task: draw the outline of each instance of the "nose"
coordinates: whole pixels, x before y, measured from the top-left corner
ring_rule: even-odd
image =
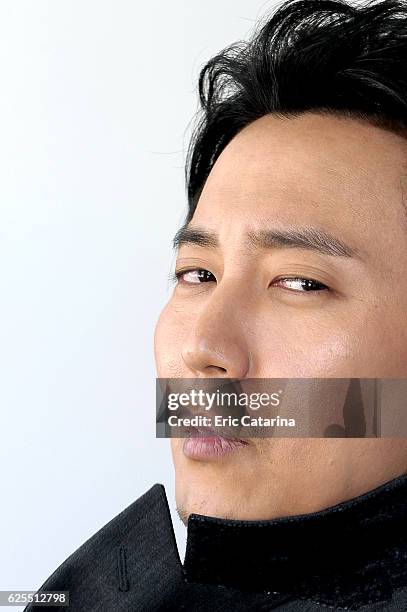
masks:
[[[235,308],[233,313],[232,303],[236,303],[236,298],[232,300],[225,295],[221,295],[222,291],[219,286],[205,304],[195,320],[194,324],[182,347],[182,358],[192,377],[218,377],[242,379],[248,376],[250,368],[250,353],[247,346],[243,324]]]

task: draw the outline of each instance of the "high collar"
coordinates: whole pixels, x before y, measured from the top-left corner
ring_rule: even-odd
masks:
[[[216,584],[236,587],[242,590],[254,590],[290,594],[300,598],[308,598],[320,603],[341,606],[358,606],[389,598],[394,590],[407,584],[407,473],[353,499],[317,512],[262,521],[243,521],[222,519],[193,514],[189,517],[184,572],[187,581],[205,584]]]

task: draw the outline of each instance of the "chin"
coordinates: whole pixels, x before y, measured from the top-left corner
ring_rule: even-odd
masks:
[[[175,470],[175,485],[177,511],[182,521],[186,524],[190,514],[197,514],[221,518],[238,519],[250,518],[256,510],[251,503],[257,496],[252,496],[250,490],[254,485],[247,482],[242,465],[235,461],[206,462],[190,460],[185,457],[173,443],[173,454]]]
[[[185,491],[183,491],[183,495],[177,496],[177,511],[179,516],[185,525],[187,525],[188,517],[192,514],[198,514],[206,516],[229,519],[240,519],[245,517],[239,515],[233,500],[228,500],[221,497],[214,498],[208,490],[207,495],[203,494],[198,496]]]
[[[245,520],[269,518],[269,512],[263,507],[261,492],[256,493],[252,489],[253,485],[243,479],[239,482],[238,477],[228,478],[226,474],[218,473],[208,465],[201,465],[201,469],[198,475],[195,470],[182,470],[176,474],[176,506],[181,520],[186,524],[190,514],[197,514],[219,518]]]

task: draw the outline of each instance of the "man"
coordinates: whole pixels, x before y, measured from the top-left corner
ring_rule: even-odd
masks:
[[[202,71],[199,82],[202,113],[191,142],[187,165],[189,216],[173,242],[177,250],[176,287],[157,324],[154,344],[159,378],[407,378],[407,285],[407,210],[404,198],[407,152],[406,129],[407,93],[407,4],[401,0],[353,4],[335,0],[287,1],[266,21],[249,42],[233,45],[209,61]],[[271,610],[314,611],[323,609],[407,610],[407,442],[405,438],[251,438],[227,451],[207,453],[214,440],[172,439],[178,512],[189,528],[185,564],[179,561],[163,488],[158,484],[85,543],[46,581],[41,590],[69,590],[72,610]]]

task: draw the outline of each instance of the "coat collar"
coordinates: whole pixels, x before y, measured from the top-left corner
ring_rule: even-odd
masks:
[[[336,610],[356,610],[365,604],[385,601],[386,610],[407,610],[407,548],[406,543],[407,475],[393,480],[366,494],[320,512],[266,521],[231,521],[191,514],[188,524],[187,549],[184,565],[179,557],[165,491],[163,485],[155,485],[92,536],[64,561],[41,586],[40,591],[69,591],[70,609],[97,612],[102,609],[123,612],[131,610],[201,611],[245,612],[251,610],[289,609],[295,612],[321,612],[321,604],[329,604]],[[25,611],[30,612],[39,609],[30,603]]]
[[[262,521],[242,521],[221,519],[195,514],[189,516],[187,543],[184,570],[187,581],[209,584],[221,584],[241,589],[284,593],[330,605],[362,605],[390,598],[393,590],[407,584],[407,473],[353,499],[317,512]]]

